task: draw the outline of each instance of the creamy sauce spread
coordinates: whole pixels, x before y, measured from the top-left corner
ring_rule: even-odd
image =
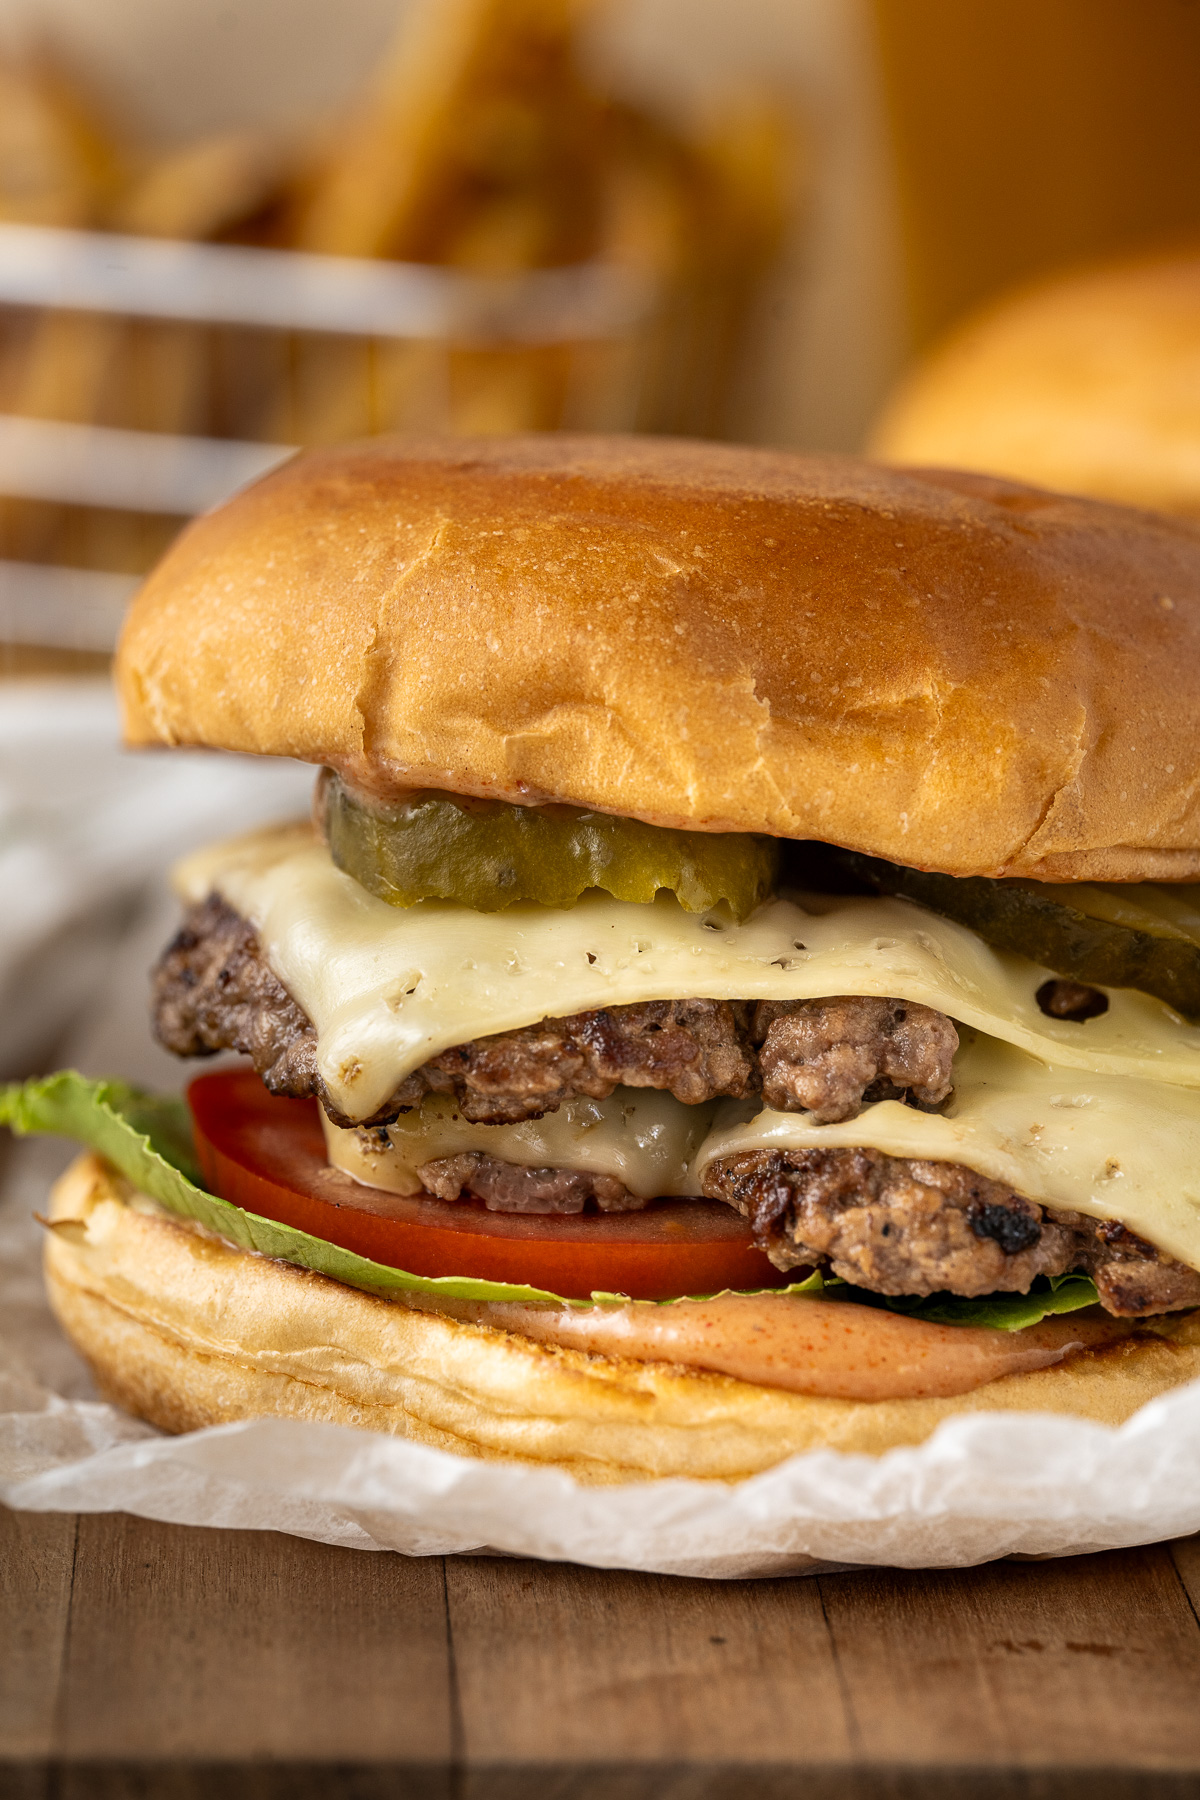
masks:
[[[515,1333],[542,1343],[620,1358],[675,1364],[727,1375],[752,1383],[814,1396],[862,1401],[951,1396],[966,1393],[1000,1377],[1050,1367],[1079,1351],[1117,1342],[1144,1328],[1141,1323],[1079,1314],[1047,1320],[1018,1332],[936,1325],[864,1305],[805,1297],[724,1295],[708,1300],[579,1309],[469,1302],[436,1302],[436,1310],[465,1321]]]

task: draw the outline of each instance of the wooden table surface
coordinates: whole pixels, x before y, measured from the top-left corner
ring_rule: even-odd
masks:
[[[725,1796],[940,1800],[941,1796],[1156,1800],[1200,1793],[1200,1541],[1063,1561],[1001,1563],[966,1572],[861,1572],[805,1579],[718,1583],[490,1558],[416,1559],[331,1548],[280,1535],[182,1528],[121,1516],[0,1513],[0,1791],[25,1800],[149,1800],[215,1794],[259,1800],[383,1800],[383,1796],[455,1800],[698,1800]]]

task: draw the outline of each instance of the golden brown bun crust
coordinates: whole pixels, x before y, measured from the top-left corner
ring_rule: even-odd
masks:
[[[1104,499],[1200,517],[1200,253],[1126,261],[1057,277],[1004,296],[957,328],[902,385],[876,425],[871,450],[891,462],[969,467]]]
[[[537,438],[421,445],[393,439],[304,455],[188,529],[132,604],[117,670],[129,743],[207,745],[328,763],[382,796],[407,786],[574,802],[667,825],[821,838],[948,873],[1132,880],[1200,875],[1200,791],[1193,779],[1200,724],[1200,528],[967,476],[892,472],[857,461],[674,441]]]
[[[947,1416],[981,1410],[1057,1412],[1117,1425],[1153,1397],[1200,1374],[1200,1326],[1180,1323],[1173,1341],[1137,1338],[1046,1371],[1005,1378],[956,1399],[859,1402],[809,1398],[710,1374],[560,1350],[374,1298],[322,1277],[242,1252],[127,1204],[132,1191],[93,1156],[82,1156],[54,1191],[45,1273],[54,1310],[110,1398],[169,1432],[271,1414],[364,1427],[472,1456],[558,1466],[587,1481],[606,1482],[673,1476],[733,1480],[767,1469],[794,1453],[820,1447],[872,1454],[925,1440]]]

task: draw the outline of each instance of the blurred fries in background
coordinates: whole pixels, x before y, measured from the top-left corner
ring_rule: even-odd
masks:
[[[385,257],[497,275],[588,261],[599,253],[605,144],[603,105],[586,87],[574,61],[578,0],[435,0],[408,17],[358,118],[316,163],[297,213],[296,246],[324,254]],[[429,361],[443,362],[440,345],[393,345],[375,359],[367,346],[338,352],[316,347],[303,359],[291,417],[272,434],[312,443],[384,428],[408,395],[421,412],[438,386]],[[488,432],[551,427],[563,420],[568,356],[557,350],[450,350],[440,402],[455,430]]]
[[[458,431],[491,433],[566,425],[691,431],[718,429],[732,346],[728,333],[781,232],[788,134],[781,114],[767,105],[731,120],[709,141],[685,141],[664,124],[593,91],[578,66],[577,33],[595,0],[427,0],[402,29],[359,118],[312,167],[292,240],[299,248],[348,256],[381,256],[493,275],[597,261],[631,265],[656,279],[663,307],[651,353],[617,382],[644,381],[635,409],[606,406],[603,389],[617,374],[604,359],[592,370],[578,347],[457,348],[444,364],[446,424]],[[391,346],[355,379],[328,350],[297,386],[296,416],[268,434],[310,443],[387,428],[404,418],[404,397],[430,395],[430,345]]]
[[[253,131],[232,132],[153,155],[122,141],[46,57],[0,66],[0,222],[425,266],[474,292],[572,269],[625,272],[648,298],[604,328],[493,330],[374,333],[264,328],[251,323],[6,306],[0,314],[0,414],[82,427],[297,446],[390,430],[496,433],[533,429],[643,429],[719,435],[740,325],[783,229],[798,138],[783,110],[767,100],[740,105],[706,135],[688,134],[601,90],[586,73],[579,42],[598,0],[414,0],[368,86],[338,124],[291,139]],[[132,576],[150,566],[185,515],[26,496],[0,500],[0,599],[29,563]],[[30,639],[10,608],[8,636]],[[100,627],[84,627],[80,643],[103,637]]]
[[[343,255],[385,256],[499,272],[584,261],[598,248],[601,205],[604,108],[577,68],[575,36],[582,0],[433,0],[409,16],[359,116],[317,166],[299,220],[298,241],[303,248]]]
[[[285,174],[279,150],[248,134],[218,138],[139,165],[122,157],[63,86],[42,70],[9,70],[0,75],[7,90],[20,96],[21,138],[5,136],[0,217],[27,224],[83,224],[148,236],[215,241],[270,203]],[[137,323],[76,312],[25,314],[8,336],[0,376],[0,410],[10,415],[160,432],[202,434],[214,429],[209,346],[203,328]],[[161,552],[177,527],[174,521],[101,509],[3,501],[3,556],[139,574]]]

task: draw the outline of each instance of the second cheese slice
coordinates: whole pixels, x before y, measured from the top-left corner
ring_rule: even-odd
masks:
[[[1200,1089],[1200,1033],[1162,1003],[1131,991],[1115,992],[1107,1013],[1082,1025],[1045,1017],[1035,994],[1049,973],[1025,959],[992,950],[970,931],[903,901],[883,898],[773,900],[740,926],[719,913],[688,914],[668,893],[646,906],[591,893],[569,910],[525,904],[488,915],[445,901],[393,908],[338,870],[307,826],[260,833],[200,852],[178,867],[177,884],[184,899],[196,902],[214,890],[254,926],[267,961],[318,1030],[318,1067],[337,1105],[349,1119],[371,1117],[408,1073],[437,1052],[476,1037],[517,1029],[547,1017],[660,998],[807,999],[843,994],[889,996],[917,1001],[1052,1063]]]

